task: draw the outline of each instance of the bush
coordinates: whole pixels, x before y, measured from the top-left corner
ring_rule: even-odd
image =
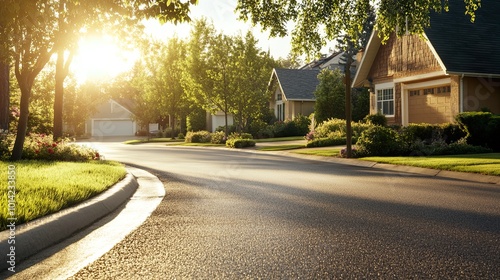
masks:
[[[396,132],[392,129],[380,126],[372,126],[362,133],[358,140],[356,144],[357,150],[357,154],[361,156],[380,156],[399,155],[401,151],[401,144],[399,140]]]
[[[251,139],[240,139],[234,138],[232,139],[228,139],[226,142],[226,146],[233,148],[237,148],[254,147],[256,143],[255,140]]]
[[[456,118],[459,123],[461,128],[467,133],[467,143],[472,145],[488,147],[493,149],[496,151],[500,151],[500,116],[494,115],[488,112],[466,112],[458,115]]]
[[[311,121],[309,117],[299,114],[299,115],[295,117],[293,121],[296,130],[295,134],[297,135],[290,135],[293,136],[302,136],[306,135],[309,131],[309,127],[311,123]]]
[[[346,143],[346,138],[344,137],[342,138],[320,138],[309,141],[306,145],[307,148],[318,147],[323,147],[341,145],[345,145]]]
[[[181,140],[185,139],[185,135],[183,133],[179,133],[177,136],[177,138]]]
[[[325,122],[324,122],[317,127],[314,133],[314,138],[337,138],[341,137],[346,138],[346,121],[341,119],[331,119]],[[364,131],[373,126],[373,124],[360,122],[351,122],[352,139],[355,143],[362,133]]]
[[[387,120],[386,116],[380,113],[376,113],[378,114],[372,114],[368,115],[363,119],[365,123],[370,123],[374,125],[385,126],[387,126]]]
[[[225,144],[225,133],[221,131],[218,131],[211,134],[211,140],[210,142],[214,144]]]
[[[203,131],[192,132],[188,132],[185,138],[185,142],[188,143],[210,143],[211,141],[211,133],[207,131],[201,130]]]
[[[66,138],[60,141],[52,141],[52,136],[43,134],[31,134],[25,138],[25,142],[23,148],[22,158],[26,160],[36,160],[59,161],[76,161],[99,160],[102,158],[98,151],[86,146],[79,145]],[[10,156],[13,146],[12,142],[7,154],[2,155],[6,159]]]
[[[228,139],[253,139],[253,136],[249,133],[238,133],[235,132],[231,133],[228,137]]]

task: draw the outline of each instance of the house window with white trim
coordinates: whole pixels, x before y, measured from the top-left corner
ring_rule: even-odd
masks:
[[[387,116],[393,116],[394,114],[394,89],[392,88],[380,88],[382,89],[377,89],[376,94],[377,92],[377,112],[379,112]]]

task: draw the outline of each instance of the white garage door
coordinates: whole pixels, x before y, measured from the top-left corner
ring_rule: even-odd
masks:
[[[134,128],[133,121],[129,120],[94,120],[93,125],[92,132],[92,136],[134,136]]]

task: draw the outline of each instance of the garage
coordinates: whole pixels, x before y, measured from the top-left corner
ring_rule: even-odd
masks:
[[[411,90],[408,91],[409,100],[408,98],[408,123],[427,123],[434,124],[450,122],[452,120],[450,94],[450,85],[445,86]]]
[[[133,121],[129,119],[125,120],[107,119],[109,120],[93,120],[92,125],[92,136],[133,136],[135,132],[135,126]]]

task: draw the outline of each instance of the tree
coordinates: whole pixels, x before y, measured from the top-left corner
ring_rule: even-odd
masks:
[[[248,32],[245,37],[239,36],[235,37],[235,45],[234,54],[236,66],[233,70],[234,74],[235,92],[234,90],[230,111],[235,117],[238,132],[247,129],[250,121],[259,118],[268,101],[267,86],[269,79],[269,74],[276,64],[269,54],[261,51],[257,46],[257,41],[251,32]]]
[[[345,104],[344,91],[345,93],[344,76],[340,70],[323,69],[318,76],[319,81],[319,85],[314,93],[316,98],[314,113],[315,121],[319,124],[331,118],[339,118],[341,119],[345,117]]]
[[[190,95],[191,99],[209,112],[213,112],[222,111],[225,116],[225,136],[228,137],[228,115],[230,112],[231,101],[232,95],[235,90],[234,79],[235,58],[233,54],[234,44],[234,39],[221,33],[217,34],[212,24],[208,24],[204,18],[203,20],[195,21],[188,46],[188,58],[186,64],[186,73],[183,78],[183,84],[186,90]]]
[[[136,21],[146,17],[157,16],[163,20],[182,21],[190,19],[187,15],[190,5],[197,4],[196,0],[182,1],[163,0],[153,1],[146,0],[138,1],[86,1],[42,0],[36,1],[26,0],[12,1],[8,0],[1,4],[0,15],[0,29],[10,31],[0,37],[1,46],[8,45],[1,50],[12,49],[15,73],[21,91],[20,112],[16,138],[12,153],[11,160],[21,160],[24,142],[26,135],[29,112],[29,106],[32,88],[36,77],[54,53],[59,52],[60,61],[65,54],[60,50],[65,48],[65,31],[59,23],[66,23],[63,17],[67,11],[67,4],[72,4],[76,7],[90,7],[95,4],[94,10],[98,16],[108,22],[112,21],[112,15],[120,15],[126,19]],[[64,62],[60,62],[60,67],[63,71],[58,78],[59,82],[64,80],[64,74],[65,66]],[[62,97],[59,94],[56,107],[60,111]],[[78,10],[76,17],[89,15],[82,10]],[[100,9],[104,6],[112,9]],[[5,79],[1,79],[0,83],[5,83]]]
[[[296,54],[304,53],[310,56],[320,50],[326,40],[333,40],[345,35],[345,45],[356,46],[364,26],[370,15],[369,10],[370,2],[374,2],[374,6],[378,7],[376,28],[384,41],[388,39],[391,33],[396,31],[400,36],[406,32],[414,34],[422,34],[425,28],[430,27],[430,11],[448,11],[448,0],[429,0],[425,1],[403,0],[350,0],[328,1],[316,0],[306,1],[284,0],[269,1],[265,0],[239,0],[236,9],[240,14],[240,20],[250,20],[254,25],[259,24],[265,29],[270,30],[270,36],[283,36],[288,34],[287,25],[290,21],[295,22],[295,27],[292,31],[292,52]],[[466,11],[473,22],[475,12],[480,6],[481,0],[464,0]],[[350,156],[350,106],[350,102],[346,102],[347,142],[347,156]],[[350,75],[349,67],[352,57],[349,52],[346,64],[346,84],[350,86]],[[350,101],[350,87],[346,86],[346,100]],[[404,26],[409,28],[397,28],[397,26]],[[410,26],[406,23],[410,21]]]

